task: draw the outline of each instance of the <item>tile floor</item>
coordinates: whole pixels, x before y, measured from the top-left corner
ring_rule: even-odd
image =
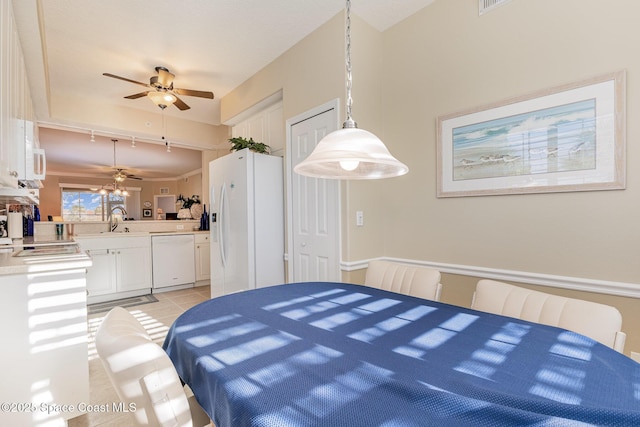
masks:
[[[150,336],[161,345],[169,328],[176,318],[186,310],[193,306],[210,298],[210,286],[204,286],[188,289],[154,294],[159,301],[127,308],[145,327]],[[110,383],[95,350],[94,337],[96,331],[106,313],[89,315],[88,325],[89,337],[90,403],[97,405],[103,403],[119,402],[117,395]],[[91,413],[71,419],[68,423],[69,427],[126,427],[135,425],[128,414],[108,413]]]

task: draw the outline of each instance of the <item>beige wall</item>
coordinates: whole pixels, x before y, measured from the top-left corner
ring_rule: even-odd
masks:
[[[181,178],[176,181],[177,193],[185,196],[186,197],[190,197],[194,195],[198,195],[202,201],[203,192],[203,188],[202,173],[197,173],[187,177]]]
[[[286,52],[240,86],[221,99],[221,122],[225,123],[255,104],[281,90],[283,91],[283,114],[285,119],[294,116],[326,102],[344,95],[344,28],[344,16],[339,14]]]
[[[411,171],[407,176],[385,182],[388,215],[384,253],[398,257],[616,281],[639,283],[640,273],[637,264],[640,224],[637,220],[640,177],[632,168],[640,154],[634,142],[640,132],[640,125],[635,119],[640,89],[634,82],[640,74],[640,59],[633,53],[639,39],[633,19],[640,11],[640,3],[632,0],[567,0],[515,1],[482,17],[477,17],[477,2],[471,0],[437,1],[437,2],[385,33],[385,103],[385,138],[397,156],[408,163]],[[436,116],[622,69],[627,69],[627,163],[629,167],[627,190],[436,199]]]
[[[378,33],[356,17],[353,23],[354,97],[353,114],[360,127],[380,135],[394,155],[410,167],[409,175],[384,181],[342,183],[342,261],[354,263],[381,256],[428,262],[629,283],[640,283],[639,253],[640,231],[640,175],[633,173],[640,151],[634,142],[640,134],[640,123],[632,119],[638,114],[640,59],[635,53],[640,39],[635,20],[640,14],[640,3],[635,0],[557,0],[515,1],[479,18],[476,0],[440,0],[383,33]],[[437,199],[436,194],[436,118],[442,115],[623,69],[627,69],[627,186],[626,190]],[[285,120],[336,97],[344,98],[343,50],[344,14],[338,15],[222,100],[223,122],[282,88]],[[640,300],[537,286],[539,290],[611,304],[623,312],[625,331],[628,335],[626,351],[640,351],[640,335],[631,328],[640,322]],[[478,277],[444,274],[443,301],[468,306]],[[362,282],[364,270],[343,273],[344,280]],[[365,227],[354,227],[356,210],[364,211]]]
[[[640,179],[633,168],[640,156],[635,141],[640,133],[640,124],[635,119],[640,89],[634,82],[640,77],[640,59],[634,54],[639,38],[633,18],[640,13],[640,3],[632,0],[562,0],[515,1],[479,18],[475,0],[439,1],[384,33],[384,138],[390,149],[411,168],[406,177],[385,181],[385,242],[382,254],[392,257],[620,282],[640,283],[639,254],[640,224],[637,220]],[[436,199],[436,118],[441,115],[622,69],[627,69],[627,190]],[[615,305],[624,315],[623,329],[629,334],[625,351],[640,351],[640,334],[632,329],[640,320],[640,300],[536,286],[538,290]],[[443,301],[468,306],[477,278],[449,274],[443,277]]]

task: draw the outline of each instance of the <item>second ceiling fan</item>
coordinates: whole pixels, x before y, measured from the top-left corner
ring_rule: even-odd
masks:
[[[149,90],[123,97],[127,99],[135,99],[147,96],[157,105],[162,109],[172,104],[181,110],[187,110],[191,108],[176,95],[192,96],[209,99],[213,99],[214,95],[212,92],[178,88],[174,88],[173,83],[175,76],[165,67],[158,66],[154,68],[158,75],[151,77],[149,84],[108,73],[103,73],[104,76],[110,77],[147,87]]]

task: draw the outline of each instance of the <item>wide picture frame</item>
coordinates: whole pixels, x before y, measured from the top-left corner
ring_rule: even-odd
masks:
[[[553,88],[473,109],[437,117],[437,197],[453,197],[557,192],[607,190],[624,189],[626,184],[625,156],[626,72],[623,70],[582,81]]]

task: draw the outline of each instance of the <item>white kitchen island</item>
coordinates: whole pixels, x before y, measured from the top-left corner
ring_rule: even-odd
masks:
[[[3,341],[0,353],[0,376],[2,380],[0,387],[0,426],[66,426],[67,420],[85,412],[89,403],[89,384],[87,330],[86,270],[91,264],[91,259],[74,245],[56,246],[42,245],[22,252],[19,247],[12,253],[0,253],[0,321]]]

